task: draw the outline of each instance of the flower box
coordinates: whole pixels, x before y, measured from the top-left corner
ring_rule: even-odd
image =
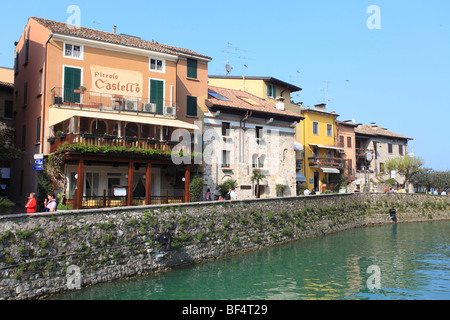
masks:
[[[138,141],[138,138],[134,137],[125,137],[125,139],[124,137],[125,141],[134,142]]]
[[[97,138],[98,136],[94,134],[84,133],[82,135],[83,138]]]
[[[55,142],[55,138],[48,138],[47,141],[51,143],[54,143]]]
[[[103,138],[106,139],[116,139],[119,137],[112,135],[103,135]]]
[[[167,141],[167,145],[176,145],[180,143],[179,141]]]
[[[147,139],[147,143],[151,144],[155,144],[161,142],[159,140],[155,139]]]

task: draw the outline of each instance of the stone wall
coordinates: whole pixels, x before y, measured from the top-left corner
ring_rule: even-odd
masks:
[[[80,286],[85,287],[112,280],[144,275],[181,265],[248,251],[309,237],[317,236],[352,228],[377,224],[394,223],[389,219],[388,208],[396,208],[399,222],[423,221],[449,219],[450,204],[446,197],[439,196],[396,194],[334,194],[300,197],[195,203],[191,204],[89,210],[0,217],[0,299],[35,299],[62,292],[78,284],[74,279],[73,267],[80,271]],[[168,230],[173,237],[172,250],[164,251],[158,240],[158,235]]]

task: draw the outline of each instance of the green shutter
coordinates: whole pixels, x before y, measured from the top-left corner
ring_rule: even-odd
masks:
[[[81,69],[68,67],[64,67],[64,102],[79,103],[81,102],[81,97],[79,93],[74,93],[74,90],[79,88],[81,84]]]
[[[267,88],[267,96],[269,96],[270,98],[271,94],[271,85],[270,84],[266,84]]]
[[[156,113],[162,115],[163,113],[163,109],[164,101],[163,97],[164,93],[164,82],[159,80],[150,80],[150,103],[152,103],[156,104]]]
[[[189,59],[187,59],[187,77],[197,79],[197,60]]]
[[[277,87],[273,86],[273,93],[272,97],[275,98],[276,98],[276,88]]]
[[[190,116],[197,116],[197,97],[187,96],[187,115]]]

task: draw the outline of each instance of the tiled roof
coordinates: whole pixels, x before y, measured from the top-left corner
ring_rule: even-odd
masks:
[[[5,87],[13,89],[14,88],[14,84],[12,83],[1,81],[0,80],[0,85],[1,87]]]
[[[246,110],[281,116],[294,117],[301,119],[301,115],[300,115],[288,110],[281,110],[277,109],[274,103],[260,98],[254,95],[244,91],[236,90],[213,86],[208,86],[209,91],[216,93],[223,97],[225,97],[227,100],[215,98],[211,94],[206,101],[206,106],[211,107],[216,106],[229,108],[229,110]]]
[[[173,55],[183,54],[190,55],[211,60],[211,58],[187,49],[167,45],[152,41],[143,40],[137,37],[127,35],[111,33],[83,27],[75,28],[70,28],[68,24],[36,17],[30,17],[48,29],[55,33],[65,35],[115,44],[138,48],[148,50],[169,54],[175,54]]]
[[[365,125],[359,124],[355,129],[355,134],[360,134],[376,136],[383,136],[402,139],[413,140],[413,138],[408,137],[389,131],[385,128],[374,125],[368,126],[370,125]]]

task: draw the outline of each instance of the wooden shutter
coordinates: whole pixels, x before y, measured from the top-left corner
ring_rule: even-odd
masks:
[[[197,116],[197,97],[187,96],[187,115],[190,116]]]
[[[164,94],[164,82],[159,80],[151,80],[150,83],[150,103],[152,103],[156,104],[156,113],[162,115],[163,115],[163,108],[164,102],[163,98]]]
[[[197,60],[191,59],[187,59],[187,77],[197,79]]]
[[[81,97],[79,93],[75,93],[74,90],[79,88],[81,84],[81,69],[68,67],[64,67],[64,102],[79,103],[81,102]]]

